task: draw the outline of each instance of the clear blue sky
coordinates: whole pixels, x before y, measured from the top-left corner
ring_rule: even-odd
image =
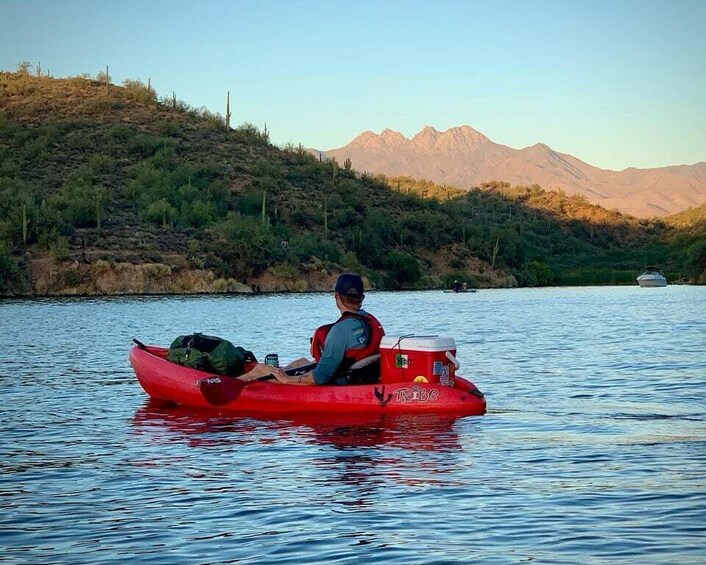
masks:
[[[653,167],[706,161],[706,0],[246,0],[143,0],[0,0],[0,70],[15,70],[18,61],[38,62],[55,77],[96,74],[108,65],[114,81],[149,78],[160,96],[175,94],[190,105],[224,113],[226,91],[231,91],[232,123],[267,124],[273,142],[282,145],[289,142],[323,150],[340,147],[364,130],[380,131],[388,127],[409,137],[428,124],[440,130],[467,123],[496,142],[520,149],[540,141],[601,168]]]

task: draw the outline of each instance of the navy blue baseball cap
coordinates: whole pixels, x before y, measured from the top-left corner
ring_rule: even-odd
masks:
[[[339,276],[334,287],[334,291],[340,295],[348,297],[352,299],[364,299],[364,288],[362,279],[359,275],[352,273],[344,273]]]

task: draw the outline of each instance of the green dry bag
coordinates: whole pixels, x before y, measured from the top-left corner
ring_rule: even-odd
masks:
[[[219,337],[206,335],[199,333],[177,337],[170,346],[167,357],[168,360],[188,367],[207,372],[222,375],[237,376],[243,374],[245,362],[257,362],[253,353],[239,346],[235,346],[229,341]]]

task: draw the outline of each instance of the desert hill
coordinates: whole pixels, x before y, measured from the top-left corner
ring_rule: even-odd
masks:
[[[0,295],[67,295],[328,290],[337,273],[350,270],[362,273],[374,289],[427,289],[447,287],[457,278],[479,287],[633,283],[644,264],[660,264],[671,278],[702,283],[706,278],[701,232],[651,220],[640,220],[590,204],[585,198],[531,186],[491,183],[466,191],[406,177],[378,177],[355,169],[350,162],[317,159],[302,147],[277,147],[270,143],[268,132],[246,123],[233,128],[223,116],[192,107],[175,97],[159,98],[149,85],[133,80],[115,86],[106,76],[57,78],[34,75],[26,65],[16,73],[0,72]],[[446,140],[448,154],[476,143],[478,151],[508,151],[488,144],[481,135],[467,131]],[[389,144],[400,142],[399,136],[387,135]]]

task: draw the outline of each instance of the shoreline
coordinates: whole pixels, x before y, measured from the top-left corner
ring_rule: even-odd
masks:
[[[200,297],[231,296],[236,297],[256,297],[261,296],[323,294],[328,294],[333,292],[329,289],[312,289],[303,291],[293,290],[263,290],[259,292],[240,292],[236,291],[218,292],[199,291],[189,292],[149,292],[89,294],[85,293],[47,294],[0,294],[0,302],[11,300],[31,300],[117,298]],[[611,287],[642,288],[639,284],[617,283],[607,283],[605,284],[565,285],[552,285],[525,287],[514,286],[500,287],[486,287],[476,288],[476,292],[454,293],[445,288],[383,289],[372,289],[366,292],[366,296],[371,294],[386,293],[439,292],[447,294],[475,294],[486,291],[509,290],[569,289],[578,288],[607,288]],[[664,287],[654,287],[657,288],[667,288],[673,286],[690,286],[697,287],[705,285],[681,283],[671,283]]]

